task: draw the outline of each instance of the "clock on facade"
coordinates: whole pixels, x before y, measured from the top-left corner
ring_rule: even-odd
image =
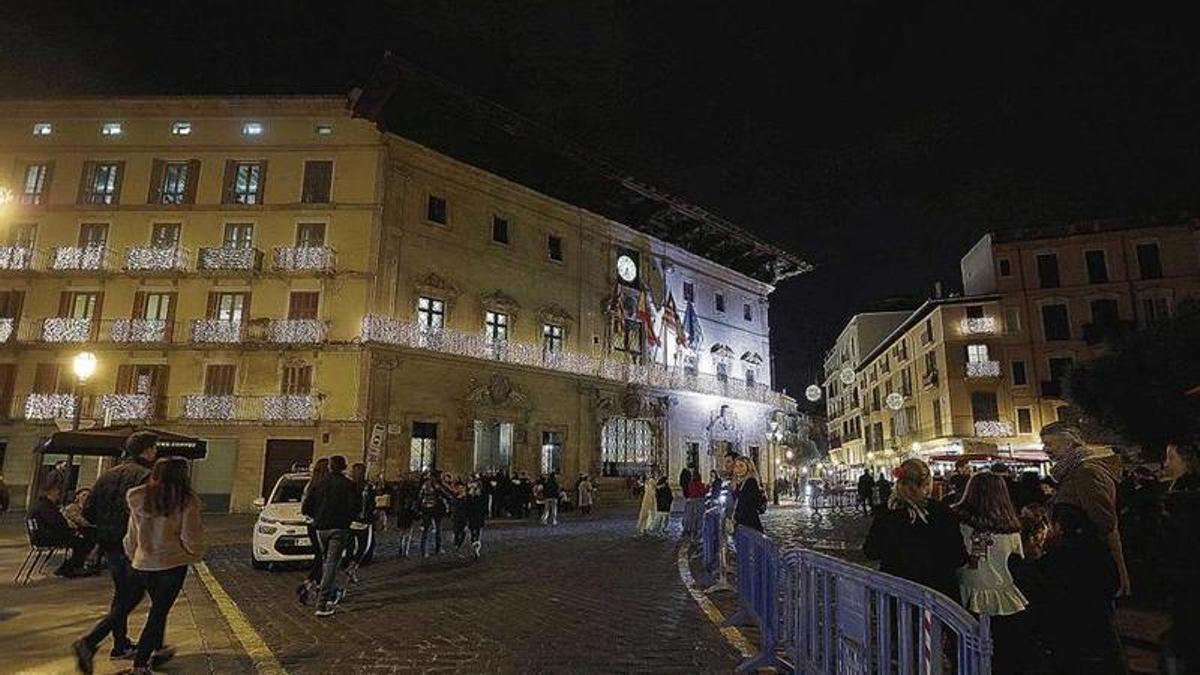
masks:
[[[626,284],[632,285],[637,281],[638,275],[638,264],[636,252],[626,251],[620,251],[616,261],[616,269],[619,279]]]

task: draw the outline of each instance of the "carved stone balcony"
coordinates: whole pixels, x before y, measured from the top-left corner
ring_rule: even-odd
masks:
[[[171,342],[174,331],[172,322],[156,319],[116,319],[110,324],[108,339],[115,343],[146,344],[159,344]]]
[[[191,339],[192,343],[211,344],[236,344],[242,342],[243,330],[243,322],[218,319],[197,319],[192,322],[192,332]]]
[[[105,269],[108,256],[108,248],[103,246],[64,246],[54,248],[51,258],[50,266],[53,271],[101,271]]]
[[[79,318],[50,317],[42,320],[40,336],[42,342],[53,343],[65,343],[86,342],[93,339],[96,323],[93,319]]]
[[[335,251],[329,246],[293,246],[291,247],[275,247],[272,265],[273,269],[280,272],[291,273],[309,272],[332,273],[335,269]]]
[[[42,394],[34,393],[27,396],[24,403],[24,418],[28,420],[52,420],[62,418],[68,419],[73,418],[76,404],[76,397],[71,394]]]
[[[974,426],[975,436],[979,438],[997,438],[1010,437],[1014,436],[1014,429],[1011,422],[996,420],[985,420],[983,421],[975,421]]]
[[[227,247],[200,248],[198,259],[198,270],[206,272],[254,272],[261,269],[262,254],[259,250],[252,248]]]
[[[127,271],[146,272],[182,272],[187,270],[189,257],[188,251],[180,247],[163,247],[141,246],[139,247],[131,247],[127,250],[125,267]]]
[[[294,394],[292,395],[271,395],[263,398],[261,417],[262,421],[287,421],[306,422],[318,419],[319,413],[319,397],[315,394]]]
[[[327,325],[325,321],[318,319],[272,319],[266,324],[265,338],[268,342],[282,344],[316,344],[324,342],[327,337]]]
[[[1001,371],[1000,361],[968,361],[966,364],[966,377],[970,379],[979,379],[996,378],[1000,377]]]
[[[35,249],[30,247],[9,245],[7,246],[0,246],[0,271],[28,271],[32,269],[35,256]]]

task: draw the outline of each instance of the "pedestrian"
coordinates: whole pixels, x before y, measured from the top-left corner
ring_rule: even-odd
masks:
[[[409,558],[414,526],[418,516],[418,501],[420,489],[419,476],[415,474],[409,474],[400,481],[395,491],[393,508],[396,527],[400,536],[399,549],[400,557]]]
[[[542,496],[545,503],[544,510],[541,521],[543,525],[557,526],[558,522],[557,518],[559,501],[561,497],[561,491],[558,483],[556,474],[551,472],[546,476],[542,486]]]
[[[481,533],[485,522],[487,510],[486,498],[482,495],[482,488],[478,480],[473,480],[468,484],[459,483],[456,487],[455,500],[452,508],[454,529],[454,543],[456,550],[460,550],[467,539],[468,530],[470,535],[471,554],[473,558],[479,559],[481,551]]]
[[[1024,558],[1021,537],[1021,524],[1011,502],[1006,481],[1000,474],[984,472],[974,475],[968,482],[962,498],[953,508],[960,521],[960,532],[969,557],[968,562],[957,571],[962,605],[975,615],[986,615],[992,618],[991,622],[994,648],[993,673],[1024,673],[1029,668],[1023,657],[1021,614],[1027,605],[1027,599],[1016,586],[1009,569],[1010,556]]]
[[[350,479],[359,497],[360,507],[350,525],[352,538],[350,552],[343,564],[350,582],[356,585],[359,581],[359,567],[368,561],[373,543],[374,530],[372,526],[375,514],[375,487],[366,477],[366,464],[359,462],[352,465]]]
[[[75,529],[64,515],[61,506],[65,476],[55,473],[43,488],[27,516],[38,525],[30,540],[33,545],[70,549],[71,554],[67,556],[54,572],[56,576],[73,577],[83,575],[84,562],[94,545],[94,536],[90,528]]]
[[[657,480],[653,474],[647,474],[642,480],[642,496],[637,525],[637,536],[645,536],[651,534],[657,508],[656,494]]]
[[[724,485],[720,475],[716,470],[710,470],[709,475],[709,488],[708,499],[716,502],[719,498],[724,487]]]
[[[590,517],[593,506],[595,489],[588,475],[583,474],[579,483],[577,491],[578,495],[577,499],[582,515]]]
[[[759,484],[758,473],[752,460],[748,457],[738,456],[733,462],[732,467],[733,479],[736,485],[734,513],[734,521],[736,526],[749,528],[760,532],[764,529],[761,520],[761,514],[765,513],[767,502]]]
[[[342,598],[345,592],[337,587],[336,580],[344,552],[350,543],[352,521],[361,509],[360,495],[350,480],[345,475],[347,464],[344,455],[333,455],[329,462],[329,474],[305,496],[301,511],[313,519],[323,556],[323,567],[315,614],[320,618],[334,614],[334,607]]]
[[[1015,585],[1026,599],[1026,607],[1024,611],[1009,618],[1011,633],[1016,644],[1021,645],[1019,655],[1024,672],[1045,673],[1049,660],[1044,635],[1045,584],[1037,563],[1043,555],[1049,526],[1045,508],[1039,504],[1032,504],[1022,508],[1018,515],[1021,526],[1021,544],[1024,555],[1010,557],[1008,564]]]
[[[101,475],[93,486],[91,496],[84,509],[84,517],[95,526],[96,543],[104,557],[114,588],[109,608],[104,617],[86,634],[72,645],[78,668],[85,673],[92,673],[94,656],[101,642],[111,634],[114,642],[109,656],[113,661],[134,658],[135,645],[128,635],[128,615],[140,602],[145,592],[142,581],[133,569],[125,552],[123,541],[126,535],[130,516],[126,495],[129,490],[140,485],[148,479],[157,454],[157,435],[151,432],[135,432],[125,440],[125,460]]]
[[[681,469],[679,476],[679,485],[681,493],[691,481],[693,473],[689,467],[685,467]]]
[[[955,462],[953,474],[947,479],[947,486],[948,490],[947,495],[950,503],[956,502],[962,495],[965,490],[966,485],[973,472],[968,459],[962,458]]]
[[[125,552],[140,577],[152,604],[145,624],[139,638],[133,664],[133,673],[149,673],[175,654],[174,650],[164,645],[167,618],[183,585],[189,565],[200,562],[205,548],[204,532],[200,514],[202,504],[190,485],[187,460],[176,457],[158,459],[146,484],[130,489],[127,498],[130,515],[128,531],[124,540]]]
[[[313,557],[306,578],[296,589],[297,601],[306,606],[312,594],[319,586],[323,570],[324,558],[316,528],[310,515],[304,513],[307,536],[313,550]],[[306,502],[308,495],[329,474],[329,458],[320,458],[314,464],[311,471],[309,480],[305,485],[301,500],[302,506]]]
[[[1043,500],[1039,476],[1035,471],[1026,471],[1021,473],[1015,484],[1013,484],[1011,492],[1014,507],[1018,512],[1027,506],[1039,503]]]
[[[684,489],[685,506],[683,524],[683,536],[691,538],[699,537],[704,508],[704,499],[707,489],[697,473],[692,473],[691,481]]]
[[[1045,584],[1044,629],[1055,672],[1124,675],[1126,668],[1114,621],[1113,598],[1120,588],[1120,576],[1116,563],[1093,521],[1081,507],[1068,502],[1056,502],[1051,509],[1052,530],[1046,553],[1037,565]]]
[[[445,495],[440,481],[432,475],[427,477],[420,490],[418,508],[422,526],[421,539],[421,558],[427,558],[429,554],[427,546],[430,534],[434,534],[434,555],[441,555],[442,533],[441,525],[447,509]]]
[[[957,601],[960,596],[956,571],[969,561],[957,520],[949,508],[940,501],[931,499],[932,476],[927,464],[919,458],[904,460],[893,472],[895,483],[887,508],[875,514],[862,550],[868,559],[880,560],[880,571],[910,580],[938,591]]]
[[[865,469],[857,481],[857,499],[859,507],[863,512],[863,515],[869,515],[873,509],[874,505],[874,491],[875,485],[874,480],[869,470]]]
[[[1162,575],[1168,591],[1167,606],[1172,620],[1171,626],[1163,637],[1168,672],[1181,673],[1200,671],[1200,642],[1196,638],[1200,633],[1200,579],[1197,572],[1200,567],[1200,449],[1195,441],[1178,440],[1169,443],[1166,449],[1163,476],[1166,487],[1162,502],[1162,517],[1158,540]]]
[[[656,507],[653,533],[662,538],[666,538],[670,520],[671,507],[673,500],[672,490],[665,476],[658,479],[655,491],[655,502]]]
[[[876,489],[878,496],[877,509],[886,509],[891,497],[892,489],[892,484],[887,478],[885,472],[880,472],[879,476],[876,480]]]
[[[1121,541],[1116,500],[1117,486],[1121,476],[1121,459],[1109,450],[1093,450],[1088,448],[1078,427],[1066,422],[1053,422],[1042,428],[1041,437],[1045,450],[1053,462],[1050,472],[1058,484],[1053,503],[1072,504],[1082,509],[1092,521],[1098,534],[1106,543],[1117,568],[1120,580],[1119,595],[1128,595],[1130,587]]]

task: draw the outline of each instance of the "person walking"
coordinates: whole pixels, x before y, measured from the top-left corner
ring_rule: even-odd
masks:
[[[561,491],[555,472],[551,472],[546,476],[542,486],[542,497],[544,501],[544,509],[541,521],[543,525],[557,526],[558,522],[557,518],[559,501],[561,496]]]
[[[310,564],[307,578],[296,588],[297,601],[306,606],[312,593],[318,588],[323,568],[324,558],[312,517],[304,512],[307,535],[313,550],[313,558]],[[320,458],[313,465],[309,481],[305,484],[301,501],[303,507],[308,495],[329,473],[329,458]]]
[[[878,496],[877,508],[881,508],[886,509],[891,497],[892,489],[892,484],[887,478],[885,473],[881,472],[879,476],[876,480],[876,489]]]
[[[960,532],[969,557],[967,563],[957,571],[962,605],[973,614],[990,616],[994,648],[993,673],[1025,673],[1031,667],[1022,644],[1028,637],[1023,622],[1027,599],[1016,585],[1009,568],[1010,556],[1024,558],[1021,536],[1021,523],[1011,503],[1006,480],[1002,476],[988,472],[974,474],[968,482],[961,500],[952,508],[960,521]]]
[[[655,491],[656,512],[653,532],[657,537],[666,538],[670,520],[671,507],[673,500],[672,490],[665,476],[659,479]]]
[[[657,510],[656,490],[657,482],[653,472],[645,476],[642,482],[643,490],[637,525],[637,536],[646,536],[651,533]]]
[[[434,534],[434,555],[440,555],[442,539],[441,530],[442,521],[446,513],[446,500],[440,481],[434,475],[430,475],[425,481],[420,490],[418,501],[418,511],[421,518],[422,528],[420,545],[422,558],[427,558],[429,554],[427,547],[430,534]]]
[[[589,476],[585,474],[581,476],[577,491],[579,493],[577,498],[582,516],[590,516],[594,502],[594,495],[595,489]]]
[[[857,497],[858,504],[864,515],[869,515],[873,509],[874,505],[874,496],[875,482],[869,470],[865,468],[857,483]]]
[[[698,472],[692,474],[691,481],[684,489],[685,506],[683,526],[683,536],[694,539],[699,536],[704,510],[704,498],[707,492],[707,488],[700,479]]]
[[[344,592],[336,587],[336,579],[343,554],[351,539],[351,523],[361,507],[360,495],[352,483],[345,475],[347,464],[344,456],[335,455],[330,458],[328,476],[305,496],[301,511],[313,519],[323,556],[323,567],[315,616],[323,617],[332,615]]]
[[[344,568],[351,583],[356,584],[360,581],[358,569],[367,559],[373,545],[373,523],[375,512],[375,487],[366,477],[366,465],[360,462],[352,465],[350,480],[359,496],[360,507],[351,524],[351,551],[344,564]]]
[[[455,494],[452,507],[452,514],[454,529],[454,547],[459,551],[467,541],[468,530],[470,535],[471,556],[477,560],[481,553],[481,535],[487,513],[486,498],[483,494],[481,484],[477,479],[465,485],[460,482],[455,487]]]
[[[140,485],[148,479],[157,454],[157,435],[151,432],[135,432],[125,440],[125,460],[101,475],[93,486],[91,496],[84,510],[84,517],[95,526],[96,542],[105,560],[113,585],[113,594],[108,611],[92,629],[72,645],[78,668],[85,673],[92,673],[94,656],[101,642],[111,634],[113,641],[110,657],[115,660],[134,658],[135,645],[128,635],[128,615],[140,602],[145,592],[140,578],[134,571],[125,552],[124,543],[130,517],[126,496],[129,490]]]
[[[205,549],[200,500],[190,486],[188,462],[181,458],[158,458],[146,484],[129,490],[127,499],[130,515],[128,530],[124,539],[125,552],[142,581],[152,604],[138,643],[133,665],[133,674],[150,673],[150,668],[159,666],[175,653],[164,644],[167,618],[183,585],[189,565],[200,562]]]
[[[1093,450],[1088,448],[1078,427],[1066,422],[1053,422],[1042,428],[1041,437],[1046,452],[1054,463],[1049,471],[1058,484],[1053,500],[1057,504],[1072,504],[1082,509],[1092,521],[1100,537],[1104,540],[1117,567],[1120,580],[1119,595],[1129,595],[1130,585],[1119,529],[1117,503],[1117,489],[1121,476],[1121,460],[1110,450]]]
[[[761,520],[761,514],[765,513],[767,504],[766,498],[761,489],[756,468],[750,457],[738,456],[732,463],[733,480],[736,486],[735,490],[733,519],[736,526],[749,528],[760,532],[764,530]]]
[[[895,483],[887,508],[876,513],[862,549],[868,559],[880,561],[881,571],[922,584],[957,600],[960,596],[957,570],[968,562],[968,556],[956,517],[942,502],[931,499],[932,475],[925,461],[915,458],[904,461],[894,472]]]
[[[409,558],[414,527],[418,517],[418,504],[420,489],[419,476],[413,474],[402,479],[395,490],[393,507],[396,527],[400,536],[399,547],[399,553],[402,558]]]

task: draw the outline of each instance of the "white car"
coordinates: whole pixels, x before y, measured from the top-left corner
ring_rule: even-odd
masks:
[[[310,476],[308,472],[286,473],[279,478],[267,499],[255,500],[261,510],[253,531],[252,556],[252,568],[257,569],[266,569],[273,563],[311,561],[315,552],[314,543],[309,537],[306,518],[301,514],[301,501]]]

